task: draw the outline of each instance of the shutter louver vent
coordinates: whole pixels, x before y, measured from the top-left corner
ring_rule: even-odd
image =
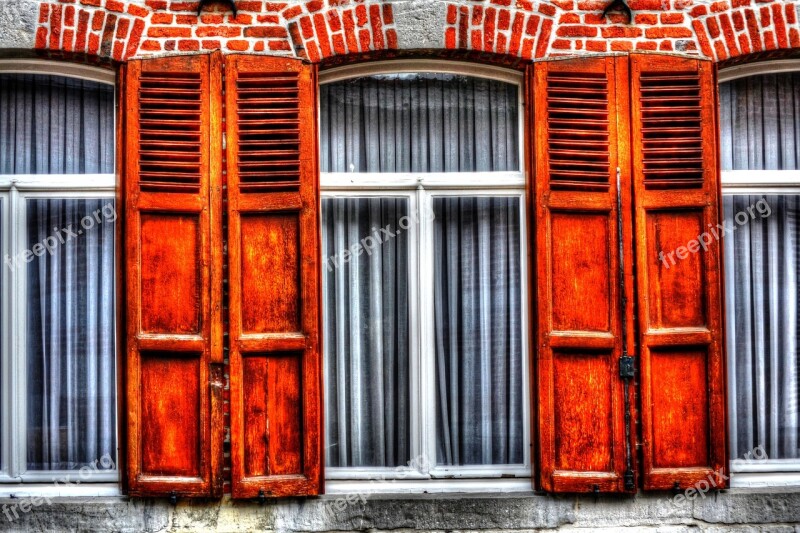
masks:
[[[294,73],[239,72],[237,83],[238,166],[241,192],[248,192],[272,190],[297,190],[300,184],[300,140],[298,76]]]
[[[608,81],[605,73],[577,72],[550,72],[547,77],[548,144],[550,187],[555,190],[609,190],[609,148]]]
[[[643,149],[643,164],[644,184],[647,189],[690,189],[703,187],[703,155],[701,133],[701,116],[699,75],[695,72],[681,72],[673,74],[658,72],[642,72],[641,77],[641,101]]]
[[[195,192],[200,189],[201,169],[201,81],[199,73],[183,72],[141,72],[139,98],[140,113],[139,144],[139,159],[140,165],[139,178],[141,190]]]

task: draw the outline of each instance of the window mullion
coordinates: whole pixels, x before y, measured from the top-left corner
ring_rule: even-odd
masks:
[[[8,453],[8,472],[11,477],[19,477],[24,470],[25,458],[25,441],[27,433],[25,413],[26,405],[26,388],[25,359],[26,339],[25,322],[27,315],[25,308],[26,296],[25,278],[26,270],[24,265],[18,265],[11,272],[8,294],[10,298],[10,334],[11,339],[7,361],[7,378],[5,382],[8,401],[6,410],[8,422],[8,436],[6,440]],[[14,255],[25,249],[26,217],[26,206],[24,198],[12,183],[10,194],[9,216],[10,226],[10,249]]]

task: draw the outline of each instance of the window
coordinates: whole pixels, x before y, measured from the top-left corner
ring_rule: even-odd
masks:
[[[395,62],[379,74],[348,68],[326,73],[320,88],[320,123],[322,187],[323,336],[326,418],[326,461],[328,479],[398,476],[394,468],[413,464],[401,474],[406,479],[530,476],[526,333],[525,184],[521,158],[521,76],[449,64],[449,71],[432,72],[421,62]]]
[[[780,61],[730,70],[723,74],[720,89],[724,218],[728,227],[725,244],[731,455],[735,482],[743,484],[783,484],[800,482],[800,361],[798,357],[799,326],[797,297],[800,293],[800,154],[800,74],[788,70],[798,68],[798,62]]]
[[[0,63],[0,250],[3,260],[0,288],[1,365],[2,463],[0,482],[44,482],[64,478],[83,481],[117,481],[115,302],[115,144],[113,76],[83,67],[65,69],[66,76],[39,73],[42,63]]]

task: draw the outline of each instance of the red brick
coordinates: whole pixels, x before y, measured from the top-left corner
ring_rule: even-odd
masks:
[[[128,13],[136,17],[142,18],[146,17],[151,13],[147,9],[135,4],[129,4],[127,10]]]
[[[706,23],[708,30],[709,35],[712,39],[716,39],[720,35],[721,31],[717,19],[714,17],[707,19]]]
[[[786,20],[787,24],[791,25],[796,23],[796,13],[795,8],[796,10],[795,4],[790,2],[785,5]]]
[[[569,11],[575,8],[573,0],[552,0],[552,4],[558,6],[561,10],[565,11]]]
[[[452,25],[456,24],[458,11],[456,6],[453,4],[448,5],[447,18],[447,24]]]
[[[361,51],[366,51],[370,50],[371,41],[371,37],[368,29],[361,29],[358,34],[359,42]]]
[[[300,19],[300,27],[302,31],[302,35],[304,39],[311,39],[314,35],[314,30],[311,18],[307,16]]]
[[[359,51],[357,38],[355,32],[355,23],[353,17],[353,13],[351,10],[342,13],[342,15],[345,33],[345,39],[349,53],[356,53]]]
[[[398,49],[398,40],[396,30],[392,28],[386,31],[386,38],[387,42],[386,45],[388,49],[394,50]]]
[[[357,25],[360,27],[366,26],[368,22],[368,19],[366,7],[362,4],[359,4],[356,8],[355,12],[356,16]]]
[[[105,19],[105,12],[97,10],[99,11],[95,11],[94,15],[92,18],[92,23],[91,27],[93,31],[99,31],[103,26]]]
[[[174,12],[177,11],[187,11],[196,13],[198,9],[199,2],[193,2],[189,1],[183,2],[177,2],[173,1],[170,5],[170,10]],[[239,4],[239,2],[236,3]],[[241,6],[238,7],[241,8]]]
[[[654,25],[658,23],[658,16],[654,14],[636,14],[634,19],[634,23],[638,25],[639,24]]]
[[[744,54],[750,54],[751,52],[750,43],[747,34],[739,34],[738,37],[739,50]]]
[[[123,56],[124,48],[124,41],[117,41],[114,43],[112,56],[115,61],[121,61]]]
[[[290,8],[283,12],[283,15],[286,20],[290,20],[298,16],[304,12],[300,6],[295,6]]]
[[[179,40],[178,43],[178,49],[182,51],[198,51],[200,48],[200,42],[196,40]]]
[[[693,7],[690,12],[690,15],[694,18],[698,18],[707,14],[707,9],[705,5],[700,5]]]
[[[502,9],[498,11],[498,21],[497,25],[499,30],[504,31],[508,30],[510,26],[510,12],[506,9]]]
[[[554,49],[561,50],[570,50],[571,48],[571,41],[567,40],[556,39],[552,44],[552,48]]]
[[[115,0],[106,0],[105,7],[106,10],[121,13],[125,13],[125,6],[123,2]]]
[[[765,50],[774,50],[777,48],[775,38],[774,32],[768,31],[763,33],[763,35]]]
[[[747,6],[750,4],[750,0],[732,0],[732,6],[735,8],[740,7]]]
[[[237,26],[223,25],[221,26],[203,26],[199,27],[195,30],[197,37],[221,37],[228,38],[241,37],[242,33],[242,28]],[[182,36],[190,36],[188,35],[179,35]],[[179,36],[178,34],[173,36]]]
[[[164,26],[151,26],[146,33],[148,37],[191,37],[192,35],[191,28],[186,27]],[[207,30],[207,28],[198,28],[198,32],[201,30]]]
[[[727,45],[728,50],[732,52],[738,49],[738,43],[735,38],[735,34],[731,22],[730,18],[727,14],[723,14],[719,16],[719,20],[723,35]]]
[[[384,24],[393,24],[394,22],[392,5],[387,3],[382,5],[382,9],[383,21]]]
[[[577,5],[577,9],[581,11],[602,11],[608,4],[602,0],[580,0]]]
[[[547,48],[549,44],[553,21],[550,19],[543,19],[539,33],[536,42],[536,48],[534,53],[536,58],[544,57],[547,52]],[[530,57],[526,55],[525,57]]]
[[[238,11],[256,12],[260,12],[262,9],[262,2],[256,1],[236,0],[236,4]]]
[[[684,15],[681,13],[662,13],[660,16],[661,24],[682,24],[684,20]]]
[[[93,33],[89,35],[88,41],[87,52],[88,53],[95,56],[98,52],[100,47],[100,37],[96,34]]]
[[[732,15],[732,19],[734,27],[737,31],[743,31],[745,26],[744,22],[744,18],[741,12],[736,11]]]
[[[536,36],[539,24],[539,17],[535,15],[530,15],[526,27],[526,34],[533,36]]]
[[[145,5],[149,7],[152,10],[167,10],[167,0],[145,0]],[[160,44],[158,48],[160,50]]]
[[[249,42],[244,40],[228,40],[226,44],[227,49],[235,51],[244,51],[248,50],[249,46]]]
[[[478,29],[474,29],[471,33],[471,50],[481,50],[482,44],[483,43],[482,32]]]
[[[601,25],[606,25],[607,21],[605,17],[600,13],[586,13],[583,17],[584,24]]]
[[[337,32],[341,31],[342,27],[341,19],[336,11],[329,11],[327,14],[328,22],[331,32]]]
[[[284,27],[277,26],[253,26],[244,29],[244,36],[247,37],[274,38],[287,38],[288,35]]]
[[[659,50],[664,51],[673,51],[673,47],[671,41],[662,41],[659,46]]]
[[[452,50],[456,48],[456,31],[454,27],[450,27],[445,29],[445,49]]]
[[[750,41],[754,52],[761,51],[763,47],[761,39],[760,30],[754,14],[753,10],[745,10],[745,16],[750,37]]]
[[[189,15],[176,15],[175,20],[175,24],[179,25],[183,25],[194,26],[198,24],[198,20],[197,15],[193,14]]]
[[[654,41],[641,41],[643,42],[638,42],[636,45],[636,50],[643,50],[652,51],[657,50],[657,43]]]
[[[641,36],[642,32],[641,28],[633,26],[619,27],[621,26],[611,26],[613,27],[602,28],[601,33],[602,37],[607,39],[616,38],[637,38]]]
[[[173,15],[166,13],[154,13],[150,18],[151,24],[172,24],[173,20]]]
[[[49,49],[54,50],[60,49],[60,42],[62,26],[62,5],[54,5],[51,10],[50,23]]]
[[[770,10],[768,6],[762,6],[760,10],[760,24],[762,29],[764,29],[771,25],[771,15]]]
[[[609,12],[606,17],[608,24],[620,24],[618,25],[628,24],[629,22],[626,14],[619,12]]]
[[[322,57],[330,57],[332,54],[330,40],[324,15],[320,13],[316,13],[313,17],[314,27],[316,31],[317,38],[317,42],[319,46]]]
[[[269,46],[270,50],[279,51],[289,51],[291,50],[289,42],[284,40],[285,41],[270,41]]]
[[[75,7],[70,5],[65,7],[64,14],[64,27],[73,27],[75,23]]]
[[[711,11],[715,13],[725,12],[730,10],[730,6],[728,2],[722,1],[716,1],[711,6]]]
[[[126,58],[133,56],[137,50],[144,30],[145,24],[144,20],[138,18],[135,22],[128,39],[128,44],[125,53]]]
[[[517,55],[520,45],[524,23],[524,15],[518,11],[515,15],[511,30],[511,40],[508,49],[508,53],[512,55]]]
[[[494,51],[496,23],[496,9],[492,7],[486,8],[484,27],[484,36],[483,51]]]
[[[472,14],[472,18],[471,20],[472,26],[481,26],[483,22],[483,7],[479,5],[473,7]]]
[[[706,30],[703,26],[702,22],[698,20],[694,20],[692,24],[703,54],[708,57],[712,57],[713,53]]]
[[[580,24],[581,20],[579,15],[575,13],[565,13],[560,16],[558,22],[560,24]]]
[[[522,42],[522,48],[520,52],[520,56],[527,59],[533,59],[533,50],[534,40],[527,38]]]
[[[109,14],[106,18],[102,34],[99,53],[100,55],[108,57],[113,55],[114,50],[112,49],[113,43],[113,39],[117,22],[117,16],[113,14]]]
[[[556,35],[562,37],[593,37],[597,36],[598,29],[594,27],[578,26],[560,26],[556,31]]]
[[[322,1],[318,0],[314,0],[306,3],[306,7],[309,13],[313,13],[318,11],[322,9],[324,5]]]
[[[720,61],[728,58],[728,54],[722,41],[714,41],[714,47],[716,54],[717,60]]]
[[[528,11],[528,12],[533,11],[533,4],[531,1],[527,0],[516,0],[516,5],[517,9],[521,10]]]
[[[630,0],[629,6],[634,12],[639,11],[663,11],[663,0]]]
[[[776,3],[771,6],[775,28],[775,32],[777,39],[779,48],[787,48],[789,45],[785,22],[780,4]]]
[[[790,28],[789,34],[790,42],[792,48],[800,48],[800,32],[795,28]]]
[[[503,54],[507,53],[507,39],[505,35],[501,33],[497,35],[495,49],[496,53]]]
[[[47,23],[49,15],[49,9],[50,5],[46,3],[40,4],[39,18],[38,20],[39,24],[43,24]]]
[[[116,37],[118,39],[126,39],[128,33],[129,25],[130,23],[128,19],[120,19],[117,26]]]
[[[102,0],[81,0],[81,4],[86,5],[92,6],[99,7],[102,5]]]
[[[375,51],[385,49],[385,43],[383,25],[380,10],[380,6],[374,3],[370,8],[370,14],[373,36],[373,43]]]
[[[629,51],[633,49],[633,44],[628,41],[613,41],[611,44],[611,51]]]
[[[607,41],[603,41],[587,40],[586,43],[586,50],[593,52],[607,52]]]
[[[647,28],[645,31],[646,38],[651,39],[674,38],[684,38],[693,37],[693,32],[685,27],[656,27],[652,28]]]
[[[459,9],[459,18],[458,47],[461,49],[467,49],[468,45],[469,9],[465,6],[461,6]]]
[[[254,46],[253,51],[258,52],[263,52],[265,48],[264,45],[264,41],[259,41],[254,44]]]
[[[538,12],[542,14],[547,16],[554,17],[556,14],[556,9],[554,6],[547,4],[542,3],[539,6]]]
[[[86,40],[89,23],[89,12],[84,10],[79,11],[77,29],[75,44],[75,50],[85,50],[86,46]]]
[[[203,49],[206,50],[216,50],[221,48],[221,41],[219,40],[203,40],[201,43]]]
[[[176,48],[176,44],[177,44],[175,40],[166,40],[168,41],[164,42],[163,47],[165,51],[174,51]]]
[[[151,51],[161,51],[161,45],[158,41],[152,40],[145,40],[140,47],[142,50]]]

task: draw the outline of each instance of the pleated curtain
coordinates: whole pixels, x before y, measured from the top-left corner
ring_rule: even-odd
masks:
[[[422,304],[435,303],[433,353],[422,353],[425,361],[435,360],[436,376],[422,376],[422,387],[435,382],[437,457],[427,459],[449,465],[522,463],[522,403],[519,202],[517,198],[434,198],[434,248],[419,252],[434,256],[434,294],[422,295]],[[410,411],[409,342],[409,270],[418,267],[410,264],[406,230],[382,242],[370,255],[365,252],[335,265],[331,259],[384,227],[395,233],[409,209],[407,199],[385,198],[331,198],[323,200],[323,274],[327,465],[336,467],[404,465],[410,458],[410,419],[421,415]],[[494,172],[519,170],[518,94],[516,86],[497,81],[443,74],[404,74],[358,78],[321,86],[321,159],[323,172],[416,172]],[[492,177],[487,174],[486,187],[492,187]]]
[[[25,305],[27,376],[25,393],[27,405],[27,467],[31,470],[70,470],[102,460],[98,468],[108,467],[107,455],[116,461],[116,394],[114,328],[114,220],[116,212],[112,199],[52,198],[26,200],[27,250],[43,242],[57,243],[23,267],[28,301]],[[0,174],[77,174],[114,172],[114,99],[112,87],[88,81],[43,75],[0,74]]]
[[[732,224],[736,229],[725,239],[727,335],[727,348],[729,356],[729,394],[732,408],[730,424],[733,456],[740,457],[761,445],[770,459],[800,459],[800,391],[798,341],[798,306],[800,263],[800,236],[798,225],[800,213],[800,196],[779,194],[724,196],[724,217],[733,223],[737,214],[750,210],[760,202],[762,208],[744,224]],[[720,88],[722,165],[724,170],[750,170],[756,183],[762,170],[797,170],[800,159],[800,77],[796,74],[776,74],[750,77],[722,84]]]

